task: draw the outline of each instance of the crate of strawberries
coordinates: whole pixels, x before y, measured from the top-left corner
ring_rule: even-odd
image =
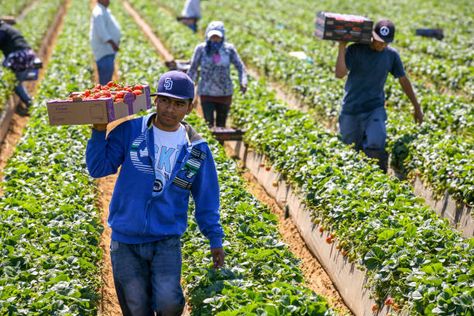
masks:
[[[49,121],[51,125],[70,125],[93,124],[102,124],[110,122],[126,116],[138,113],[151,107],[150,88],[148,85],[124,85],[111,81],[105,85],[97,84],[94,88],[79,92],[73,92],[65,99],[47,101],[47,105]]]

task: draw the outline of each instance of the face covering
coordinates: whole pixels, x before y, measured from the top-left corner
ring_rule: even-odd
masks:
[[[223,41],[219,42],[212,42],[209,40],[207,44],[209,48],[210,53],[214,54],[218,53],[218,52],[222,46],[223,45]]]

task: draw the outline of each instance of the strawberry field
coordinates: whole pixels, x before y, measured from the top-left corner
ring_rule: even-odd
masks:
[[[289,1],[277,0],[202,2],[203,19],[199,23],[201,31],[195,34],[176,20],[184,1],[141,0],[111,1],[110,9],[122,28],[122,41],[116,64],[117,81],[124,84],[149,84],[153,91],[158,77],[166,71],[165,62],[123,4],[129,4],[176,59],[189,59],[196,45],[204,40],[202,30],[211,20],[222,20],[226,26],[226,39],[234,44],[252,74],[246,95],[235,93],[231,110],[231,125],[246,130],[241,146],[263,158],[261,167],[278,175],[275,187],[283,183],[298,196],[311,220],[313,234],[325,238],[325,246],[346,265],[363,273],[369,306],[356,310],[341,284],[333,280],[351,312],[358,315],[474,315],[474,237],[465,235],[414,192],[412,181],[419,178],[436,199],[448,194],[460,208],[471,210],[474,205],[474,92],[473,36],[474,8],[468,0],[445,3],[435,0],[410,2]],[[104,228],[101,214],[107,211],[98,202],[103,190],[88,174],[85,164],[85,147],[90,134],[90,126],[50,126],[45,102],[94,87],[94,63],[88,37],[92,2],[83,0],[8,1],[2,0],[0,15],[18,15],[32,5],[17,26],[35,50],[40,47],[61,5],[67,8],[37,90],[27,124],[13,154],[1,171],[3,176],[0,200],[0,315],[104,315],[101,278],[106,250],[100,247]],[[332,305],[333,298],[307,288],[307,277],[299,259],[282,238],[277,216],[249,190],[240,163],[230,158],[223,146],[217,142],[201,117],[195,111],[186,118],[208,141],[217,164],[221,195],[221,219],[225,234],[226,263],[223,269],[214,271],[206,240],[199,230],[190,209],[189,226],[183,238],[183,286],[190,315],[334,315],[346,313]],[[333,78],[338,45],[314,38],[314,16],[319,10],[366,15],[374,20],[387,16],[398,26],[394,45],[399,52],[425,114],[425,123],[415,124],[410,103],[395,80],[390,79],[386,86],[388,121],[388,144],[392,167],[399,177],[382,173],[375,162],[342,143],[338,137],[336,121],[343,93],[343,81]],[[0,110],[12,96],[15,76],[3,67],[0,85]],[[445,37],[442,41],[415,36],[414,29],[422,27],[443,28]],[[299,60],[288,53],[304,52],[307,57]],[[320,262],[325,268],[332,262]]]

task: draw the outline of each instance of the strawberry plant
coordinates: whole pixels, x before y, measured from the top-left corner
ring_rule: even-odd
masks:
[[[0,9],[0,16],[13,16],[15,17],[20,14],[23,9],[30,4],[34,0],[19,0],[15,1],[6,1],[2,2],[2,5]]]
[[[85,145],[89,132],[87,127],[51,127],[48,122],[45,103],[47,99],[55,98],[68,92],[84,89],[91,82],[92,74],[90,48],[88,44],[88,3],[74,1],[68,11],[44,80],[40,85],[26,132],[4,170],[5,180],[2,185],[4,194],[0,200],[1,216],[0,241],[2,251],[0,283],[0,315],[76,315],[95,314],[97,310],[99,279],[99,264],[102,255],[99,243],[102,226],[98,210],[95,206],[96,189],[87,173],[84,161]],[[70,43],[76,43],[73,50]]]

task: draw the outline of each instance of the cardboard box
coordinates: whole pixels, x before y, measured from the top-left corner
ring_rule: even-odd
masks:
[[[372,35],[373,21],[363,16],[340,14],[321,11],[317,13],[315,24],[316,28],[315,35],[321,39],[341,41],[346,41],[366,43],[367,44],[371,42]]]
[[[52,100],[47,102],[47,106],[49,121],[51,125],[70,125],[93,124],[105,124],[123,117],[137,113],[141,111],[151,108],[150,89],[148,85],[143,86],[143,94],[136,96],[132,93],[127,93],[124,97],[122,102],[113,102],[112,97],[89,100]]]

